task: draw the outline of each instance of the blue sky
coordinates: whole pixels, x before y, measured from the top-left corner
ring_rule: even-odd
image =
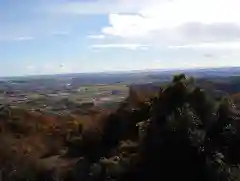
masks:
[[[205,67],[240,66],[240,13],[237,8],[240,4],[237,0],[118,0],[5,0],[0,0],[0,76],[24,75],[33,74],[47,74],[81,72],[117,71],[122,70],[158,69]]]

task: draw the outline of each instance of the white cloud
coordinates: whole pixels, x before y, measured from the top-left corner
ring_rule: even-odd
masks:
[[[98,44],[90,46],[90,48],[98,49],[107,48],[121,48],[133,50],[140,49],[146,50],[148,47],[148,45],[138,44]]]
[[[199,43],[209,41],[232,41],[240,39],[240,12],[237,7],[240,5],[240,1],[236,0],[182,0],[166,1],[162,0],[156,1],[152,1],[152,3],[147,4],[147,0],[143,0],[145,6],[137,6],[138,1],[129,1],[134,2],[139,9],[131,13],[109,13],[108,17],[109,19],[109,25],[102,28],[102,33],[108,36],[113,36],[129,40],[131,39],[147,41],[150,43],[155,43],[167,45],[178,43],[188,44],[191,43]]]
[[[35,39],[34,38],[30,36],[21,36],[19,37],[13,38],[14,41],[27,41]]]
[[[140,40],[149,44],[154,44],[154,43],[166,45],[166,46],[177,43],[187,44],[194,43],[199,43],[207,41],[226,41],[240,39],[240,13],[239,8],[240,4],[240,0],[158,0],[101,0],[97,1],[67,1],[50,5],[48,9],[51,13],[70,14],[78,15],[87,14],[104,14],[108,16],[109,25],[102,28],[100,35],[90,35],[89,38],[96,39],[102,39],[106,36],[112,36],[117,38],[115,44],[120,42],[118,38],[128,40],[124,43],[129,43],[133,40]]]
[[[130,31],[130,36],[134,30],[138,35],[145,35],[155,30],[173,28],[177,27],[186,23],[192,22],[196,22],[205,24],[222,23],[240,23],[240,14],[237,7],[239,7],[240,3],[238,0],[176,0],[174,1],[157,1],[154,3],[140,9],[133,15],[125,14],[109,14],[109,18],[110,26],[103,29],[103,32],[114,35],[118,35],[127,36]],[[129,31],[122,31],[127,30]]]
[[[123,37],[135,37],[147,35],[150,31],[154,30],[154,28],[150,19],[147,19],[139,15],[126,15],[114,14],[110,14],[109,17],[109,22],[111,26],[105,27],[101,31],[105,34]]]
[[[151,48],[150,53],[146,58],[153,59],[136,66],[141,68],[150,67],[150,68],[161,67],[171,68],[186,67],[204,67],[234,65],[239,65],[239,54],[235,56],[229,54],[229,52],[238,52],[240,48],[240,13],[239,8],[240,4],[240,0],[145,0],[100,0],[98,1],[85,1],[84,3],[79,1],[66,1],[56,4],[49,9],[52,13],[57,13],[66,15],[86,15],[84,14],[104,15],[108,17],[108,25],[104,25],[98,33],[96,30],[90,32],[96,32],[96,35],[89,35],[87,38],[103,40],[101,44],[97,44],[90,46],[94,51],[98,51],[102,49],[119,49],[142,50]],[[119,67],[123,69],[129,69],[135,67],[135,64],[128,67]],[[139,57],[137,50],[133,55]],[[214,56],[203,56],[207,53]],[[159,50],[159,54],[155,52]],[[143,55],[142,59],[146,59]]]
[[[105,37],[106,36],[101,34],[99,35],[88,35],[87,37],[91,39],[104,39]]]
[[[168,46],[168,48],[173,49],[185,49],[189,48],[200,49],[222,49],[239,50],[240,48],[240,42],[215,42],[211,43],[207,43],[193,44],[180,45]]]

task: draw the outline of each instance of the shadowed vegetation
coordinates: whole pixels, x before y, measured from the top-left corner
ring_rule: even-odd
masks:
[[[2,134],[1,138],[0,161],[5,180],[63,180],[76,181],[80,180],[95,181],[105,181],[109,180],[122,181],[131,181],[135,180],[146,181],[164,180],[169,181],[177,180],[194,181],[217,181],[240,180],[240,174],[239,166],[240,160],[240,120],[239,115],[231,99],[224,95],[213,97],[212,92],[206,91],[197,86],[194,79],[181,74],[173,77],[172,82],[162,87],[157,86],[152,89],[146,89],[147,92],[130,89],[130,95],[117,110],[111,113],[101,114],[91,119],[84,126],[84,121],[70,118],[60,119],[50,118],[46,120],[35,115],[34,118],[27,114],[13,113],[10,109],[2,108],[0,117]],[[21,119],[17,118],[13,119],[13,115],[19,115]],[[22,142],[24,150],[19,149]],[[23,123],[23,116],[27,121]],[[66,151],[60,154],[60,150]]]

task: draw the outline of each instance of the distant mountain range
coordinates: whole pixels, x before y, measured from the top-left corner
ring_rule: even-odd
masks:
[[[172,76],[175,74],[181,73],[198,78],[212,78],[223,77],[236,76],[240,76],[240,67],[224,67],[222,68],[209,68],[187,69],[182,69],[160,70],[162,69],[154,70],[135,70],[131,71],[111,72],[87,73],[76,73],[68,74],[46,75],[20,76],[18,77],[4,77],[0,78],[0,81],[5,82],[13,81],[18,83],[31,81],[32,80],[37,81],[41,80],[41,82],[45,81],[49,83],[49,82],[59,80],[57,81],[69,83],[73,82],[83,84],[107,84],[121,82],[125,82],[130,84],[133,83],[138,83],[156,81],[166,81],[171,80]]]

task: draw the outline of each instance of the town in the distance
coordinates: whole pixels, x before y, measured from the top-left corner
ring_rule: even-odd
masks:
[[[68,114],[80,109],[89,109],[93,107],[106,108],[116,108],[118,104],[124,100],[129,94],[129,89],[136,89],[139,87],[146,87],[149,89],[154,86],[163,84],[170,81],[173,75],[183,72],[183,70],[154,70],[156,71],[139,71],[131,72],[109,73],[77,74],[48,75],[38,76],[14,77],[10,77],[0,78],[0,101],[2,105],[7,105],[13,107],[20,107],[30,111],[39,111],[60,114],[64,113]],[[237,93],[240,89],[238,89],[238,82],[240,82],[240,68],[234,68],[196,69],[184,70],[186,74],[199,80],[204,87],[211,83],[216,90],[230,94]]]

